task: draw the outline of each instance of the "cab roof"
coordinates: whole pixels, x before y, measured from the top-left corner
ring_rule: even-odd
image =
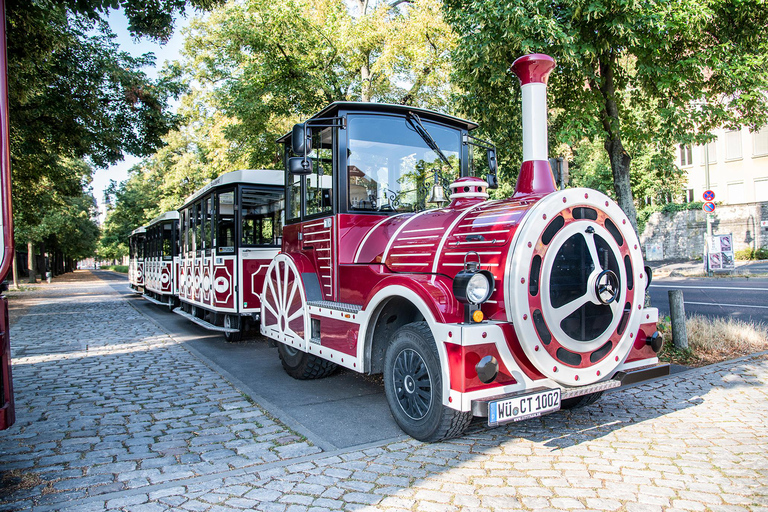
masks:
[[[146,227],[150,227],[156,224],[164,221],[175,220],[179,220],[180,216],[179,212],[174,210],[175,211],[171,211],[165,212],[159,215],[153,219],[148,223]]]
[[[329,105],[308,119],[324,118],[337,116],[340,111],[360,113],[372,112],[377,113],[391,113],[404,116],[411,112],[418,114],[423,119],[442,123],[464,129],[473,130],[479,126],[477,123],[467,120],[446,114],[427,109],[404,105],[382,103],[362,102],[334,102]],[[291,138],[291,131],[278,139],[277,143],[282,143]]]

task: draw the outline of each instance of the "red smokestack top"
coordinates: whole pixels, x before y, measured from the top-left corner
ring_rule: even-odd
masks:
[[[512,65],[510,69],[520,80],[522,92],[523,152],[523,161],[513,197],[518,197],[531,194],[546,194],[556,191],[556,186],[548,158],[546,84],[549,76],[556,64],[552,58],[543,54],[530,54],[518,58]]]

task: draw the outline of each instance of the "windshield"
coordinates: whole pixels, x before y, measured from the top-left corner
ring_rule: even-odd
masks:
[[[439,156],[417,132],[412,124],[403,117],[380,115],[350,115],[348,119],[348,209],[353,211],[402,212],[418,211],[438,205],[427,203],[435,177],[435,171],[439,172],[439,181],[445,186],[460,176],[461,131],[424,121],[423,124],[448,160],[451,166],[446,166]]]

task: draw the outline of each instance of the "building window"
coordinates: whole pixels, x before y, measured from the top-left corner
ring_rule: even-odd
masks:
[[[755,201],[758,202],[768,201],[768,178],[759,178],[754,181]]]
[[[742,159],[742,149],[741,130],[731,130],[726,132],[725,138],[726,146],[726,152],[725,157],[726,161],[731,160]]]
[[[693,164],[692,155],[692,145],[684,145],[680,144],[680,162],[681,167],[691,166]]]
[[[687,189],[686,194],[686,201],[684,202],[691,203],[692,203],[694,199],[694,190],[692,189]]]
[[[757,131],[753,132],[753,156],[763,156],[768,155],[768,126],[765,126]]]
[[[736,183],[729,183],[727,186],[728,203],[732,204],[745,203],[744,182],[738,182]]]

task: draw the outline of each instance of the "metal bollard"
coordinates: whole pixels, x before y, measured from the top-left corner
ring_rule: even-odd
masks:
[[[686,318],[684,304],[683,294],[682,290],[669,290],[668,294],[670,307],[670,314],[673,343],[676,348],[683,350],[688,349],[688,341],[686,327]]]

